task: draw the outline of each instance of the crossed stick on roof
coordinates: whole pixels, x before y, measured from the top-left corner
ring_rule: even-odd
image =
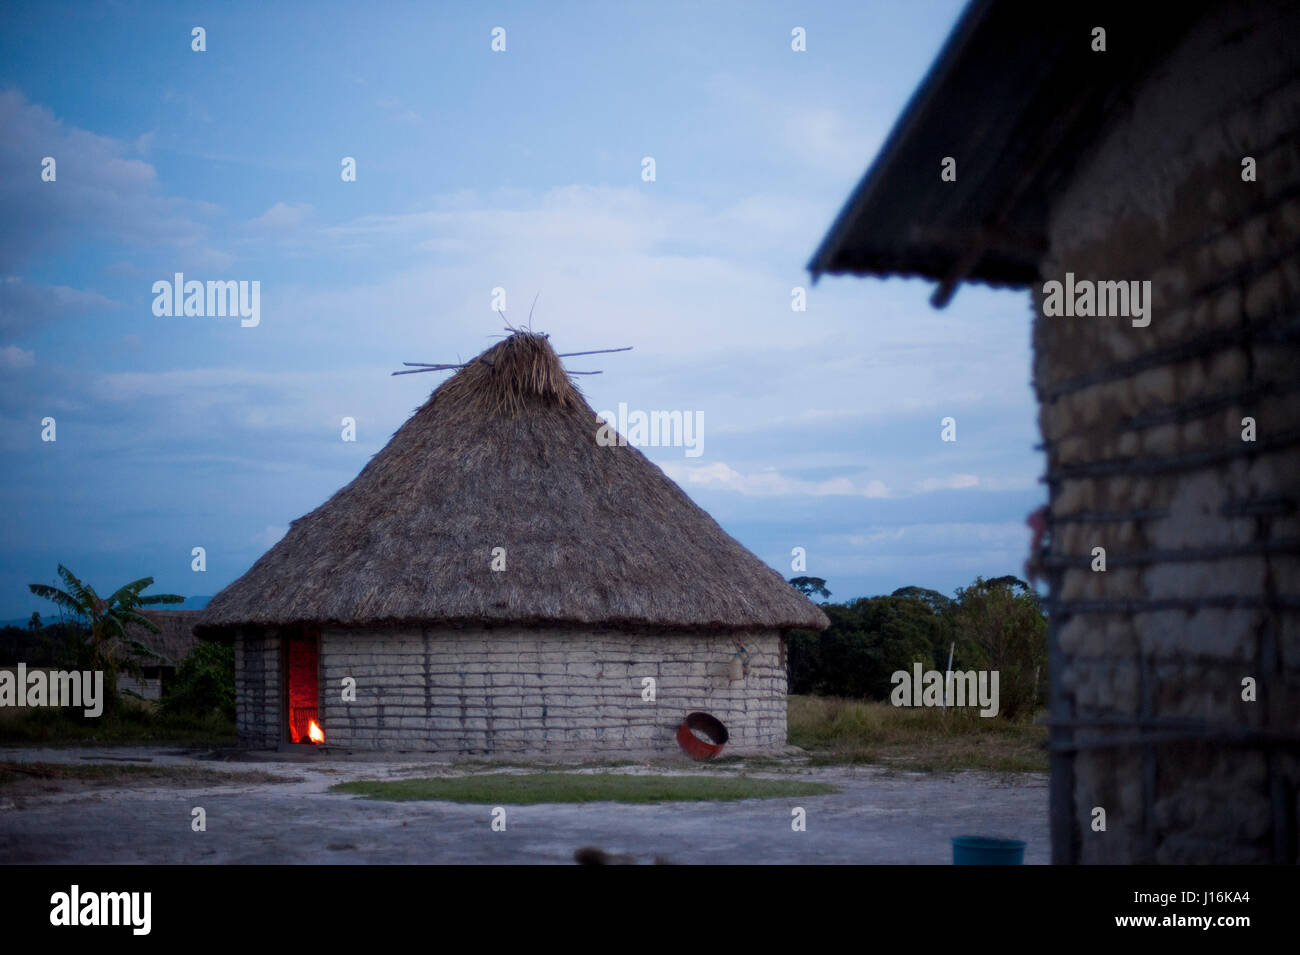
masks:
[[[394,376],[464,368],[474,362],[454,363],[428,363],[402,362],[408,369],[390,373]],[[558,354],[560,358],[629,351],[634,346],[627,346],[618,348],[593,350]],[[570,371],[566,369],[567,373],[575,375],[593,375],[603,373],[599,370],[593,371]],[[517,334],[520,330],[506,323],[506,331]],[[530,325],[524,330],[533,335]],[[550,338],[544,332],[541,337]],[[530,323],[532,314],[530,307]],[[498,311],[504,319],[504,314]],[[533,304],[535,307],[536,297]]]
[[[463,368],[474,362],[458,363],[427,363],[403,362],[403,366],[408,366],[408,370],[394,371],[393,376]],[[562,358],[596,354],[622,352],[632,350],[632,346],[618,348],[593,350],[570,353],[561,353],[556,356]],[[594,371],[568,371],[569,374],[578,375],[593,375],[603,373],[601,370]]]

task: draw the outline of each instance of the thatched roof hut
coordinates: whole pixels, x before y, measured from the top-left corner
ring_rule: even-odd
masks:
[[[146,609],[139,612],[159,628],[159,633],[154,633],[134,623],[126,627],[125,641],[115,640],[118,652],[131,659],[138,669],[131,672],[123,671],[118,678],[118,689],[132,693],[145,699],[156,700],[162,695],[164,686],[183,662],[194,650],[198,641],[194,629],[200,615],[199,610],[164,610]],[[131,647],[131,643],[137,643],[151,652],[145,653]]]
[[[726,647],[745,635],[769,634],[784,696],[784,663],[774,638],[784,629],[826,627],[824,614],[728,534],[635,447],[597,443],[601,421],[581,396],[544,335],[518,331],[469,362],[439,387],[353,481],[320,507],[293,523],[284,538],[208,605],[201,620],[200,633],[233,633],[260,640],[289,631],[324,634],[322,670],[329,670],[331,633],[353,639],[364,631],[365,649],[429,634],[474,631],[480,638],[512,627],[566,634],[573,651],[590,653],[589,639],[594,632],[657,633],[672,647],[671,634],[709,634]]]
[[[155,634],[138,625],[129,625],[126,630],[127,639],[137,642],[153,651],[162,660],[148,659],[158,665],[176,668],[193,652],[197,643],[194,628],[201,614],[200,610],[141,610],[141,614],[159,628],[159,632]]]

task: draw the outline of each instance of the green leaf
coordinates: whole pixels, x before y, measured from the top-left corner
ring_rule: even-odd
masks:
[[[75,598],[63,591],[52,586],[41,584],[30,584],[29,589],[36,595],[47,599],[79,616],[85,616],[84,610]]]
[[[91,617],[95,617],[98,598],[93,589],[85,584],[64,566],[60,564],[57,569],[59,575],[82,608],[82,613]]]
[[[167,660],[164,656],[153,649],[138,641],[134,640],[130,640],[127,644],[128,649],[135,655],[162,660]]]
[[[111,635],[121,638],[125,638],[125,628],[121,620],[114,614],[104,616],[101,621],[105,630],[111,631]]]
[[[150,619],[139,613],[133,610],[127,610],[125,611],[118,611],[113,615],[125,624],[135,624],[151,632],[156,634],[161,632],[160,628],[156,625]]]

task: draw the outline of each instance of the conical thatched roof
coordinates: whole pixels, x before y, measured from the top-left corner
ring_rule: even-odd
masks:
[[[293,522],[286,536],[206,607],[200,629],[246,624],[280,625],[307,621],[355,626],[391,623],[562,623],[703,628],[824,628],[829,622],[820,610],[729,535],[635,447],[598,445],[600,420],[578,392],[544,335],[519,332],[492,347],[444,382],[351,483],[310,514]],[[506,570],[492,571],[492,550],[506,548]]]

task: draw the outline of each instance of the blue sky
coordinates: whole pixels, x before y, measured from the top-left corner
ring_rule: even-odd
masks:
[[[491,290],[505,288],[508,318],[522,322],[538,295],[533,322],[562,351],[633,345],[633,352],[569,361],[605,374],[577,379],[593,407],[703,411],[704,454],[688,458],[680,447],[644,450],[726,529],[787,577],[796,545],[839,600],[917,584],[948,592],[980,575],[1018,573],[1028,548],[1027,514],[1044,501],[1030,372],[1028,295],[966,286],[945,311],[932,310],[925,281],[828,278],[809,288],[807,311],[791,311],[791,288],[811,285],[804,266],[951,29],[961,4],[937,2],[789,4],[258,4],[10,3],[0,9],[0,491],[5,519],[0,551],[0,619],[48,609],[25,584],[51,580],[60,561],[102,589],[152,574],[160,590],[211,595],[239,575],[298,518],[353,478],[444,375],[388,376],[401,362],[470,359],[502,333]],[[152,284],[179,271],[188,279],[260,281],[261,323],[251,329],[230,318],[154,316]],[[940,442],[940,418],[957,418],[958,441]],[[207,549],[207,572],[190,570],[193,546]],[[339,439],[344,415],[357,420],[357,442]],[[56,418],[57,442],[41,441],[41,419]],[[40,181],[44,156],[56,157],[57,181]],[[356,158],[357,181],[341,181],[342,157]],[[807,52],[791,51],[791,29],[806,29]],[[192,27],[206,29],[206,52],[191,51]],[[506,29],[506,51],[491,51],[491,30]],[[655,158],[656,181],[641,180],[644,156]]]

